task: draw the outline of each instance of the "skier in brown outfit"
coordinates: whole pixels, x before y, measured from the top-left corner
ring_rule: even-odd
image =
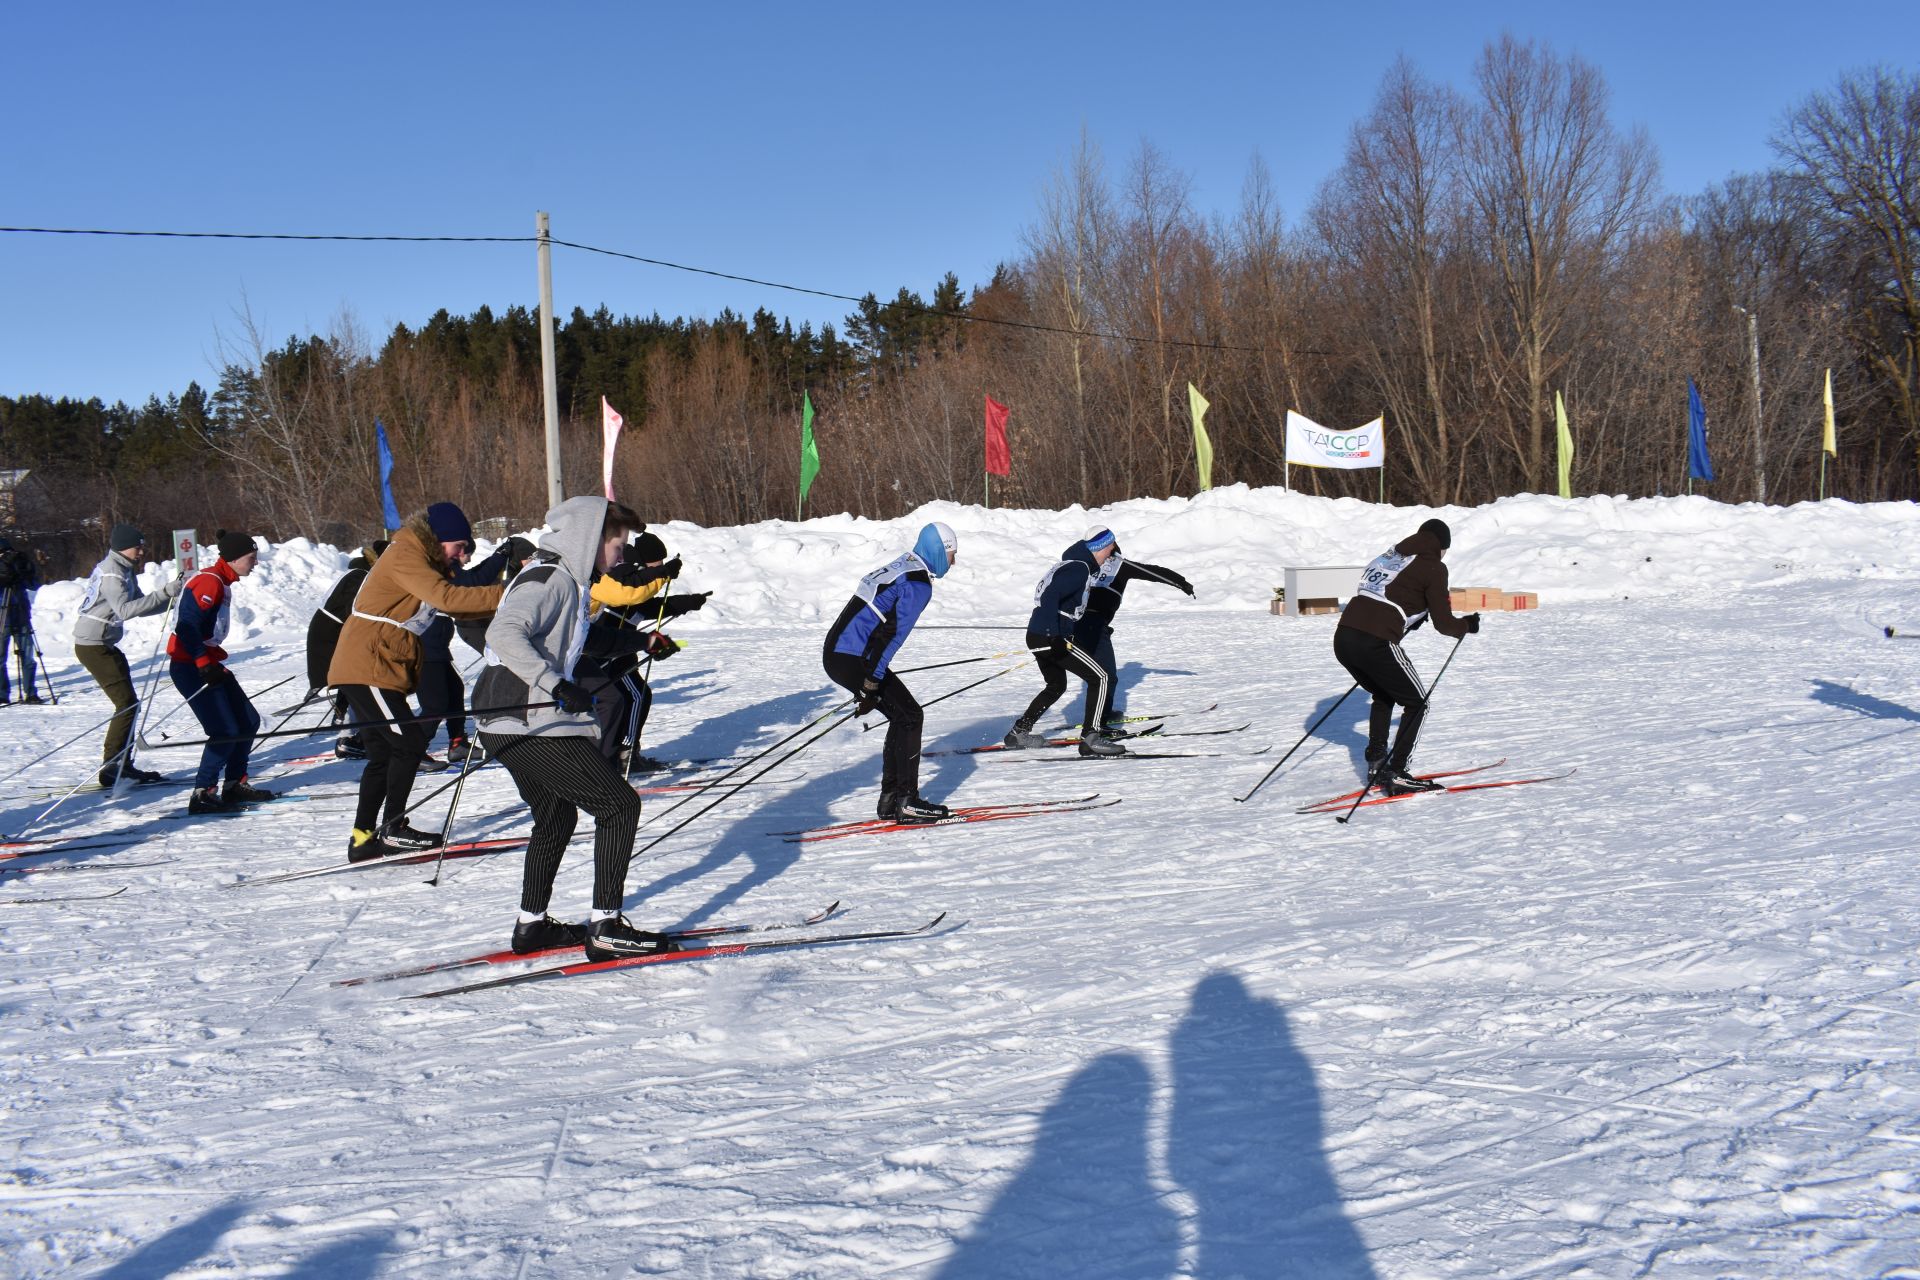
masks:
[[[1344,608],[1334,639],[1335,656],[1372,697],[1366,757],[1371,784],[1390,795],[1438,788],[1438,784],[1411,777],[1408,766],[1427,707],[1427,691],[1400,646],[1406,634],[1430,619],[1438,633],[1457,639],[1479,631],[1480,614],[1454,615],[1450,610],[1447,567],[1442,559],[1451,542],[1450,528],[1436,517],[1425,521],[1416,532],[1373,560],[1364,570],[1357,591]],[[1389,752],[1388,737],[1395,705],[1402,708],[1399,728]]]

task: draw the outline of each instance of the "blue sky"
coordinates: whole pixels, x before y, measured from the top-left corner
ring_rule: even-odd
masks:
[[[1086,125],[1117,172],[1143,137],[1191,176],[1198,209],[1229,212],[1254,152],[1266,159],[1290,221],[1302,214],[1397,55],[1463,88],[1481,45],[1506,30],[1597,63],[1612,89],[1616,124],[1645,126],[1660,152],[1665,189],[1684,194],[1771,161],[1766,139],[1785,110],[1854,67],[1920,67],[1920,21],[1909,3],[1820,9],[1774,4],[1050,4],[892,5],[434,4],[231,5],[9,5],[0,19],[0,225],[379,234],[531,235],[536,208],[552,211],[555,237],[844,293],[930,287],[948,269],[972,286],[1015,253],[1042,184]],[[0,236],[0,392],[135,399],[215,380],[222,342],[238,338],[242,308],[275,343],[351,312],[376,341],[395,323],[537,299],[531,246],[332,245]],[[556,306],[674,315],[766,308],[801,319],[838,320],[846,305],[555,250]]]

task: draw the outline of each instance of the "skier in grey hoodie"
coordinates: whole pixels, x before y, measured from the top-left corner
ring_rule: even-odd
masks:
[[[513,578],[487,631],[486,667],[473,691],[476,706],[501,709],[478,715],[481,745],[506,768],[532,811],[534,825],[526,853],[521,905],[511,944],[516,954],[583,944],[589,959],[610,959],[671,950],[669,939],[634,928],[621,913],[627,872],[642,804],[620,771],[599,752],[593,696],[571,680],[588,633],[588,590],[593,577],[618,563],[629,533],[645,527],[632,510],[599,497],[572,497],[547,512],[540,552]],[[595,872],[591,918],[583,927],[546,915],[559,865],[582,808],[596,819]]]
[[[111,700],[115,708],[103,747],[103,765],[98,779],[103,786],[112,786],[121,774],[138,783],[163,782],[162,775],[135,767],[131,749],[138,702],[127,659],[118,647],[125,621],[161,613],[180,595],[183,579],[174,578],[149,593],[140,594],[137,577],[147,556],[147,543],[140,529],[120,523],[111,529],[108,553],[92,571],[82,598],[73,633],[75,656]]]

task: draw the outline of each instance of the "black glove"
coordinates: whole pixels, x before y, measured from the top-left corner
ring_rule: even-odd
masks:
[[[854,712],[856,717],[867,715],[876,709],[880,695],[880,685],[871,677],[867,677],[862,683],[856,702]]]
[[[562,680],[555,683],[552,690],[553,700],[561,710],[573,714],[590,713],[594,707],[594,696],[580,686],[568,680]]]
[[[1189,581],[1177,572],[1167,570],[1167,580],[1178,589],[1190,597],[1195,597],[1195,590]]]
[[[638,588],[659,581],[670,578],[669,565],[650,567],[645,565],[622,562],[607,571],[607,575],[623,586]]]
[[[669,580],[677,578],[682,570],[682,559],[677,555],[671,559],[665,562],[659,568]]]
[[[213,663],[201,669],[201,675],[206,685],[211,686],[230,683],[234,680],[231,671],[219,663]]]
[[[712,591],[697,593],[673,595],[666,598],[661,607],[661,616],[668,618],[676,618],[698,610],[711,598]]]
[[[1463,615],[1463,620],[1465,624],[1465,629],[1468,634],[1478,634],[1481,628],[1481,616],[1479,612]]]
[[[680,646],[669,637],[659,632],[648,633],[645,644],[646,651],[654,660],[662,660],[678,652]]]
[[[520,569],[536,552],[534,544],[523,536],[516,535],[507,539],[502,547],[506,555],[506,573],[510,577],[518,573]]]
[[[1410,634],[1414,631],[1425,625],[1429,617],[1428,613],[1421,613],[1412,620],[1405,628],[1405,634]]]

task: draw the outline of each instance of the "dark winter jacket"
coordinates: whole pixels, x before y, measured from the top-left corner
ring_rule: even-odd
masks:
[[[1071,638],[1085,615],[1092,583],[1099,573],[1100,567],[1085,540],[1074,542],[1063,554],[1062,558],[1049,568],[1036,587],[1034,609],[1027,626],[1027,633],[1052,638]]]
[[[1396,644],[1423,618],[1430,618],[1436,631],[1453,639],[1467,635],[1466,622],[1451,612],[1448,593],[1448,573],[1439,541],[1431,533],[1419,532],[1377,557],[1364,569],[1357,591],[1345,606],[1339,624]]]
[[[1129,582],[1144,580],[1172,586],[1191,596],[1195,593],[1190,583],[1179,572],[1159,566],[1126,559],[1117,549],[1104,564],[1099,566],[1089,586],[1084,614],[1074,633],[1077,642],[1086,647],[1110,629]]]
[[[35,591],[43,584],[38,566],[27,552],[13,547],[7,539],[0,537],[0,628],[8,632],[31,631],[31,613],[29,592]]]
[[[310,688],[327,688],[327,673],[345,618],[350,614],[352,603],[372,564],[387,547],[387,541],[378,540],[365,547],[349,561],[347,571],[335,584],[322,607],[310,619],[306,643],[306,657]]]

